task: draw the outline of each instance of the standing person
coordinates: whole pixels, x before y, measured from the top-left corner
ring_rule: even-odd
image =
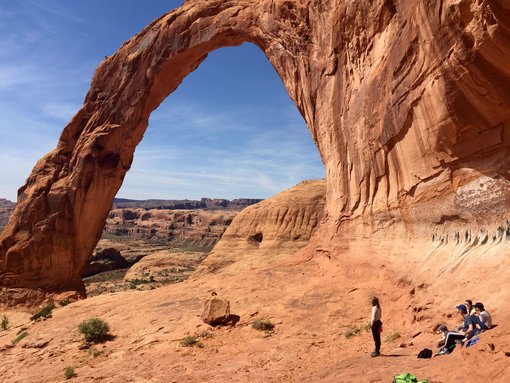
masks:
[[[373,296],[372,301],[372,306],[371,327],[372,333],[375,345],[375,350],[371,353],[371,357],[376,357],[380,355],[381,340],[381,336],[380,334],[382,330],[381,314],[381,310],[378,298]]]

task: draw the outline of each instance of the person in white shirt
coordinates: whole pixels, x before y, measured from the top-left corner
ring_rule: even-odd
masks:
[[[485,309],[483,304],[479,302],[474,303],[474,307],[476,310],[476,314],[479,318],[482,323],[489,329],[492,327],[492,320],[491,316]]]
[[[373,296],[372,301],[372,306],[371,327],[372,333],[375,345],[375,350],[371,353],[371,357],[376,357],[380,355],[381,339],[380,332],[381,334],[382,329],[381,314],[381,310],[378,298]]]

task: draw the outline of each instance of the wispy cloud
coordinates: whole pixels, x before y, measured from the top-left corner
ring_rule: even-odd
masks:
[[[74,103],[68,102],[58,102],[54,101],[54,102],[47,103],[42,105],[42,110],[47,116],[52,117],[63,122],[68,122],[80,108],[80,105]]]
[[[213,52],[199,69],[191,74],[183,83],[151,116],[148,131],[135,153],[133,167],[127,175],[120,195],[129,198],[199,198],[204,196],[229,198],[248,197],[265,198],[304,179],[322,177],[324,170],[303,120],[281,86],[280,80],[274,77],[274,71],[260,52],[253,56],[254,49],[234,48],[221,52]],[[139,13],[152,8],[154,3],[138,2],[140,12],[126,12],[130,19],[117,17],[120,0],[94,1],[95,5],[110,11],[108,18],[85,12],[82,4],[57,1],[20,0],[0,4],[0,127],[0,197],[14,198],[17,188],[23,184],[37,160],[56,145],[60,132],[79,108],[87,91],[93,71],[101,59],[121,44],[112,37],[128,39]],[[159,5],[166,10],[179,2],[170,1]],[[246,67],[248,71],[244,74],[239,70]],[[259,81],[258,75],[267,76]],[[139,31],[144,24],[134,28]]]
[[[59,5],[59,3],[52,2],[28,1],[26,5],[34,10],[32,14],[34,18],[37,18],[41,24],[48,25],[52,24],[48,20],[52,19],[47,17],[47,15],[40,15],[40,12],[42,12],[58,18],[58,19],[77,24],[81,24],[85,23],[85,20],[79,16],[73,11],[68,7],[63,7]]]

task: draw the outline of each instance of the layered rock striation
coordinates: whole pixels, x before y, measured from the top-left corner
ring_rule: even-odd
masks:
[[[55,149],[37,163],[25,185],[20,188],[16,209],[0,238],[0,285],[10,289],[3,297],[14,291],[83,289],[79,274],[99,238],[114,197],[132,163],[134,150],[147,127],[149,115],[214,49],[249,42],[256,44],[267,56],[308,125],[326,167],[327,183],[325,219],[318,231],[323,241],[336,241],[341,237],[354,239],[379,233],[386,238],[430,239],[434,233],[470,227],[496,228],[507,219],[510,195],[510,8],[506,0],[437,0],[413,2],[401,0],[377,0],[369,2],[321,0],[204,1],[188,0],[179,8],[154,21],[98,66],[82,107],[65,128]]]
[[[268,199],[247,208],[240,212],[234,219],[212,251],[199,267],[197,275],[207,272],[215,273],[227,269],[232,272],[237,272],[271,264],[290,256],[307,245],[310,239],[319,226],[324,214],[326,187],[326,180],[310,180],[303,182]]]
[[[10,215],[14,209],[15,205],[14,203],[6,199],[0,198],[0,229],[2,229],[7,223],[10,216]]]
[[[112,209],[106,221],[104,232],[118,236],[126,236],[139,239],[157,239],[167,241],[177,242],[181,244],[204,248],[212,248],[220,238],[238,211],[234,210],[193,210],[141,209],[122,208],[124,209]]]

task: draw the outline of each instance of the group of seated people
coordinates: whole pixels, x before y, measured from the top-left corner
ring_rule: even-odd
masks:
[[[492,328],[492,318],[481,302],[477,302],[473,305],[471,300],[466,300],[464,304],[459,304],[456,308],[463,319],[463,323],[456,327],[454,331],[451,331],[443,324],[437,327],[437,332],[443,334],[442,338],[438,344],[441,348],[438,355],[448,354],[454,349],[457,344],[468,347],[473,344],[478,340],[477,334]]]

